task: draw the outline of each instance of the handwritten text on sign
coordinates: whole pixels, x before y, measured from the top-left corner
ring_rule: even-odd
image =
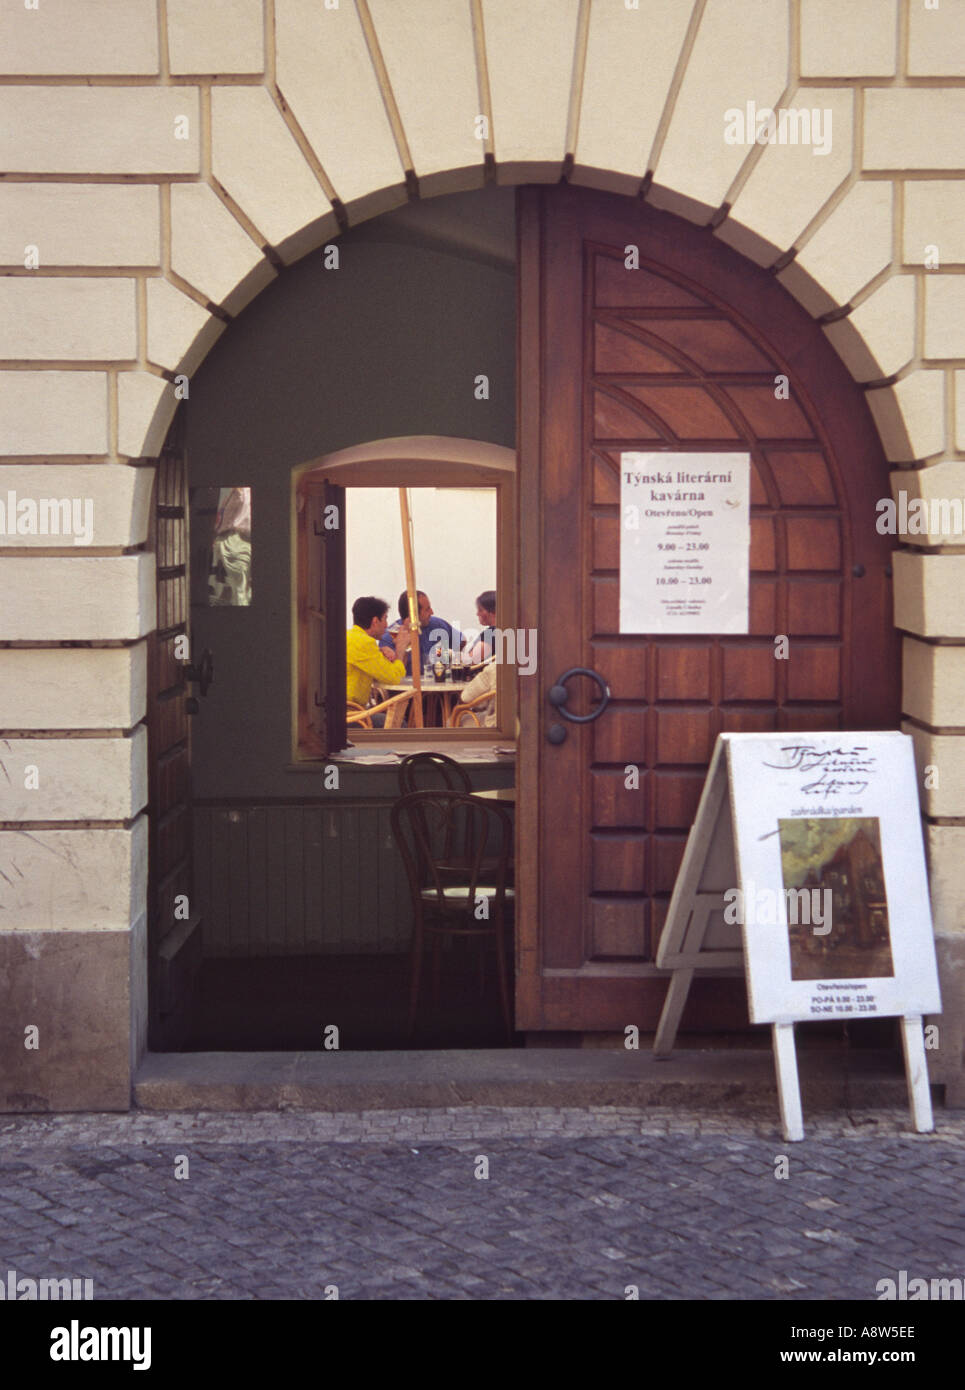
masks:
[[[746,453],[621,453],[620,633],[744,634],[748,633],[750,456]]]

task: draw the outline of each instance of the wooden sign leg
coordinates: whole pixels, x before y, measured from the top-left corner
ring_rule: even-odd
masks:
[[[793,1023],[784,1024],[774,1023],[772,1027],[772,1033],[776,1073],[784,1137],[789,1142],[804,1140],[803,1120],[796,1057]]]
[[[934,1130],[934,1123],[925,1051],[921,1016],[904,1016],[901,1020],[901,1034],[910,1106],[916,1132],[930,1132]]]
[[[680,1020],[688,995],[694,973],[694,968],[678,968],[673,972],[653,1044],[653,1051],[656,1059],[665,1060],[669,1058],[673,1050]]]
[[[695,971],[693,967],[685,964],[674,968],[653,1044],[655,1060],[668,1060],[673,1050],[678,1029]],[[719,906],[719,895],[695,892],[692,897],[688,923],[680,951],[681,956],[694,960],[701,952],[711,912]],[[728,959],[727,964],[735,963]]]

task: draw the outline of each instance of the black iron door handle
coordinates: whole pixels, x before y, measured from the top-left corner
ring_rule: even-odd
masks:
[[[558,710],[561,716],[570,722],[589,723],[600,717],[609,703],[611,696],[610,688],[600,674],[589,668],[576,667],[568,670],[561,675],[550,689],[547,698]],[[577,715],[570,712],[565,708],[568,698],[567,681],[575,675],[587,676],[597,684],[601,693],[600,701],[587,715]]]
[[[189,681],[199,686],[199,694],[203,697],[207,695],[208,690],[214,679],[214,670],[213,655],[210,649],[205,648],[201,654],[199,661],[196,666],[192,664],[185,667],[185,673]]]

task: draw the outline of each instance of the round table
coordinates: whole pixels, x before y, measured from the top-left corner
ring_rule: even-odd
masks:
[[[459,699],[468,682],[460,682],[427,680],[423,677],[421,684],[422,696],[431,697],[438,700],[442,708],[442,727],[447,727],[452,708]],[[413,689],[413,683],[410,676],[397,683],[383,686],[389,695],[402,693]],[[410,728],[412,724],[411,718],[409,724]]]

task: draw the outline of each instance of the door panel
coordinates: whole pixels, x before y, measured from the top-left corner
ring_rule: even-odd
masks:
[[[888,470],[862,395],[814,323],[771,277],[739,257],[710,233],[633,201],[565,186],[520,190],[520,532],[522,624],[540,631],[540,675],[521,684],[518,1022],[525,1030],[654,1028],[667,986],[651,963],[716,736],[720,732],[894,727],[898,717],[898,643],[891,619],[890,542],[875,531],[874,500],[888,493]],[[752,458],[750,632],[746,637],[619,634],[619,460],[621,451],[709,451],[746,448]],[[545,734],[559,716],[545,696],[560,674],[577,664],[597,670],[611,686],[612,703],[590,724],[565,723],[566,741],[551,745]],[[708,1028],[746,1024],[741,982],[709,981],[694,996],[684,1026]],[[593,685],[572,679],[568,710],[585,714],[597,700]],[[775,636],[790,638],[790,660],[775,660]],[[640,269],[625,267],[627,246],[639,246]],[[640,785],[627,787],[628,765],[636,767]],[[790,398],[775,385],[786,375]]]

